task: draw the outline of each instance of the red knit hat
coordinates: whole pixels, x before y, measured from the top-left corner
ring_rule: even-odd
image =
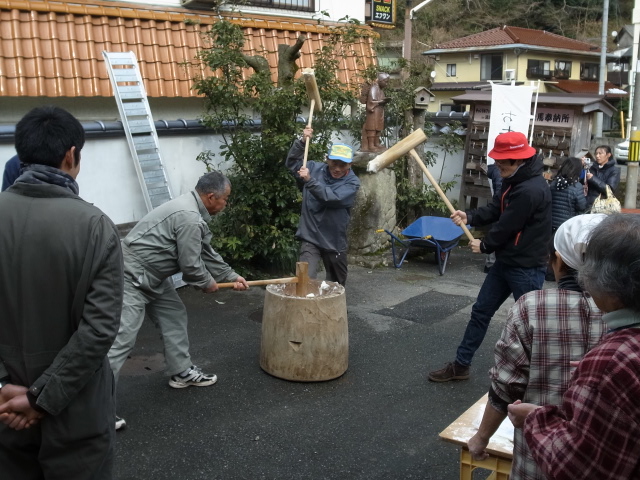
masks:
[[[517,132],[508,132],[496,136],[493,149],[489,152],[488,156],[496,160],[510,160],[527,159],[535,155],[536,150],[528,144],[526,137],[523,133]]]

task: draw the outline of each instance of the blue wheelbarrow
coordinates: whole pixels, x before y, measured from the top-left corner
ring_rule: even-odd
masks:
[[[401,232],[402,238],[385,229],[384,230],[391,238],[393,261],[395,267],[400,268],[411,248],[416,247],[434,249],[440,275],[444,274],[451,250],[457,246],[460,238],[464,233],[461,227],[455,225],[451,218],[424,216],[419,218]]]

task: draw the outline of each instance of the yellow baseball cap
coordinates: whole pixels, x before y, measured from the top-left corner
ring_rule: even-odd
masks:
[[[336,143],[329,148],[327,158],[334,160],[338,160],[342,161],[346,163],[351,163],[353,156],[353,149],[350,145],[340,143]]]

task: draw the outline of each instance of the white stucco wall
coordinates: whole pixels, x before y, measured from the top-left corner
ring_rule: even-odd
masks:
[[[146,207],[125,136],[103,139],[87,139],[82,152],[80,173],[77,179],[80,189],[80,196],[100,208],[117,224],[139,221],[146,212]],[[210,134],[185,137],[163,137],[159,139],[162,158],[166,169],[170,187],[174,197],[187,192],[194,188],[198,178],[206,172],[205,165],[195,159],[202,150],[218,151],[218,143]],[[16,153],[12,145],[1,144],[0,149],[0,164],[3,168],[7,160]],[[220,165],[221,170],[226,170],[226,165]]]
[[[136,222],[147,213],[140,185],[126,139],[123,135],[116,138],[88,138],[82,151],[81,170],[77,180],[80,187],[80,196],[99,207],[117,224]],[[174,198],[193,189],[199,177],[206,172],[205,164],[196,160],[197,155],[206,150],[219,153],[220,136],[207,134],[160,137],[159,141],[162,160],[165,166],[170,188]],[[5,163],[16,153],[12,144],[2,143],[0,147],[0,168],[4,169]],[[218,156],[214,158],[214,167],[225,172],[230,165],[222,163],[222,158]],[[342,137],[340,141],[349,142],[350,138]]]
[[[302,12],[297,12],[293,10],[247,6],[240,7],[243,13],[254,13],[283,16],[289,16],[299,18],[319,18],[337,21],[345,17],[354,18],[364,23],[364,18],[365,8],[363,0],[316,0],[316,13]],[[125,0],[121,3],[133,3],[155,5],[176,8],[182,7],[180,0],[139,0],[131,2]],[[318,14],[323,11],[328,13],[329,17],[319,17]]]
[[[116,224],[120,224],[138,221],[147,213],[140,187],[125,137],[98,139],[88,139],[82,151],[81,170],[77,180],[80,187],[80,196],[103,210]],[[193,189],[199,177],[205,173],[205,165],[195,160],[196,156],[205,149],[218,152],[220,143],[216,135],[191,135],[187,136],[160,137],[159,142],[171,189],[174,196],[178,196]],[[442,175],[442,183],[456,179],[457,183],[454,189],[446,194],[450,200],[458,199],[460,178],[456,178],[462,170],[462,152],[452,155],[447,154]],[[437,152],[438,158],[436,165],[429,167],[433,177],[439,179],[444,155],[432,142],[427,142],[424,150]],[[11,144],[0,144],[0,166],[3,170],[5,162],[16,153]],[[228,165],[219,163],[215,166],[224,171],[228,170]],[[350,142],[349,138],[343,137],[339,141]]]
[[[428,167],[429,171],[435,179],[443,183],[449,182],[455,179],[456,183],[452,190],[446,192],[447,198],[453,202],[458,200],[460,192],[460,187],[463,157],[464,152],[462,150],[453,154],[445,154],[437,145],[435,141],[428,139],[424,147],[425,152],[433,152],[438,156],[435,165]],[[427,185],[431,185],[425,175],[423,179]]]

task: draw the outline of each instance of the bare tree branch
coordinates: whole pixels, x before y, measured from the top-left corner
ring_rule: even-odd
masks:
[[[264,57],[259,55],[251,56],[246,55],[242,53],[242,56],[245,62],[258,73],[265,72],[269,72],[269,66],[268,62]]]

